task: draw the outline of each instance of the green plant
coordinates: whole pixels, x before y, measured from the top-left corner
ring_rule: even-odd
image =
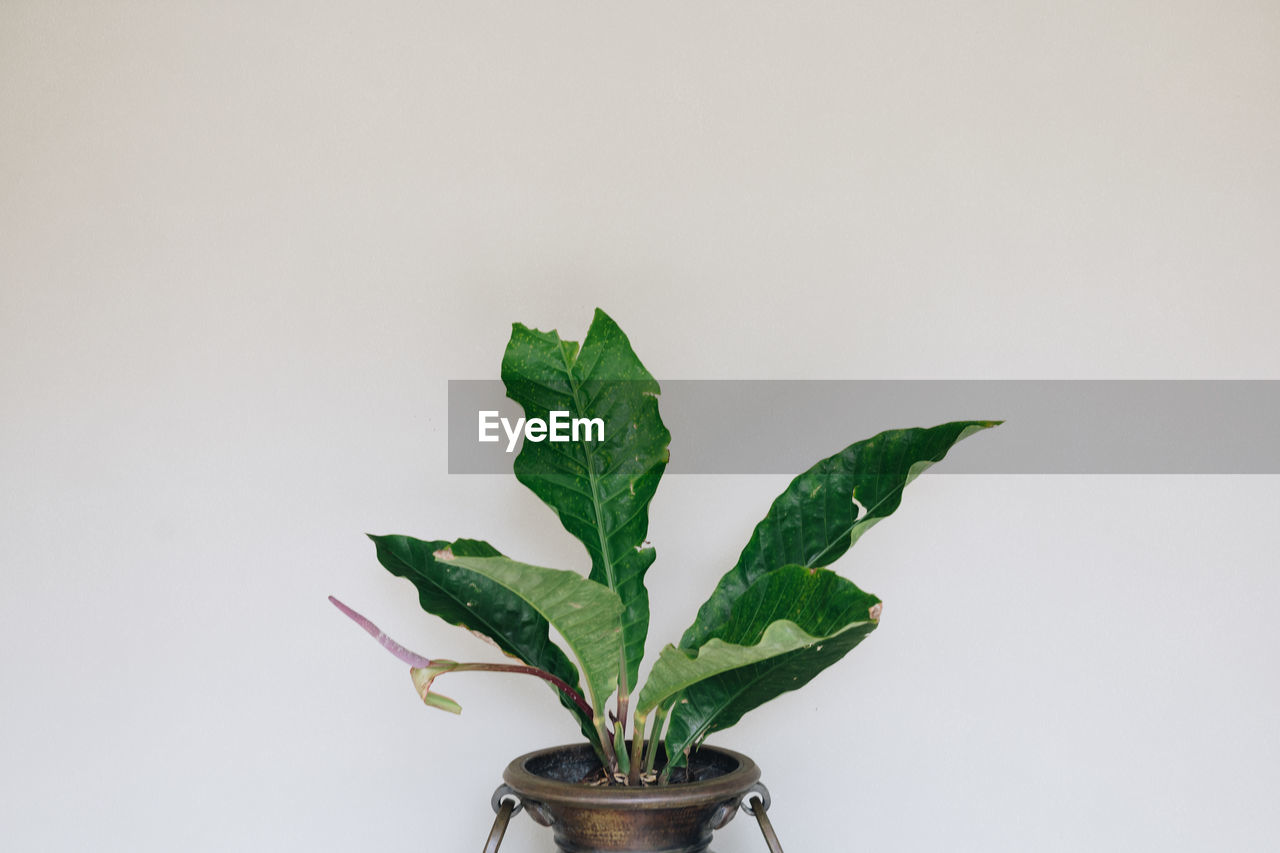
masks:
[[[508,395],[523,407],[527,419],[549,420],[553,411],[603,422],[603,432],[565,443],[526,441],[514,464],[515,476],[555,511],[563,527],[584,544],[592,561],[590,575],[529,565],[503,555],[487,542],[469,539],[426,541],[398,535],[371,536],[382,566],[415,584],[424,610],[491,639],[519,664],[462,663],[427,659],[406,650],[335,598],[334,602],[410,666],[414,682],[427,705],[458,713],[458,703],[431,690],[439,675],[466,671],[502,671],[532,675],[548,681],[595,749],[612,783],[663,782],[709,734],[733,725],[748,711],[807,682],[850,651],[878,625],[881,601],[828,569],[868,528],[897,510],[904,486],[966,436],[999,423],[990,421],[954,422],[927,429],[892,430],[853,444],[797,476],[771,507],[680,641],[663,649],[642,688],[635,689],[650,617],[645,577],[656,555],[646,541],[650,501],[667,464],[669,435],[658,413],[658,384],[639,361],[622,330],[599,309],[582,345],[515,323],[501,368]],[[554,627],[581,668],[549,636]]]

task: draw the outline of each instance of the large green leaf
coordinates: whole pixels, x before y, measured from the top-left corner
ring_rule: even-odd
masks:
[[[735,602],[732,614],[693,657],[685,650],[664,650],[667,668],[660,659],[653,672],[665,684],[646,698],[669,703],[677,687],[683,691],[670,713],[670,723],[665,740],[668,755],[677,756],[711,732],[732,726],[747,712],[785,692],[797,689],[849,652],[878,625],[881,601],[830,570],[789,565],[758,577]],[[709,657],[708,678],[691,679],[698,662]],[[731,663],[735,654],[741,664],[713,673],[717,663]],[[690,682],[681,687],[682,678]]]
[[[716,633],[719,626],[729,619],[736,599],[759,577],[787,565],[827,567],[845,553],[866,530],[898,509],[904,487],[930,465],[941,460],[954,444],[975,432],[997,425],[999,421],[968,421],[950,423],[931,428],[892,430],[853,444],[797,476],[771,506],[766,516],[757,526],[734,567],[724,575],[680,642],[683,649],[696,649]]]
[[[605,704],[617,687],[617,663],[621,656],[622,631],[621,622],[622,604],[613,591],[574,572],[538,567],[501,557],[470,557],[445,555],[443,560],[490,579],[518,596],[532,607],[557,630],[579,662],[599,722],[603,717]]]
[[[506,653],[558,677],[578,690],[578,672],[564,653],[549,637],[549,626],[555,627],[580,662],[597,720],[588,720],[573,702],[560,693],[562,703],[578,718],[588,738],[595,742],[607,699],[616,687],[617,662],[621,651],[620,602],[612,591],[573,572],[531,566],[505,558],[488,543],[475,540],[427,541],[398,536],[373,536],[379,560],[391,573],[410,579],[418,589],[422,608],[444,619],[490,638]]]
[[[628,686],[635,684],[649,622],[649,602],[643,579],[656,554],[647,544],[648,506],[667,463],[670,436],[659,415],[656,398],[660,388],[632,350],[626,336],[604,312],[598,310],[580,350],[575,342],[561,340],[557,332],[540,332],[515,323],[501,368],[508,396],[523,407],[526,418],[549,420],[551,412],[568,412],[570,418],[602,419],[603,441],[597,432],[582,430],[576,442],[526,441],[514,464],[515,475],[555,511],[564,527],[584,544],[592,561],[590,578],[616,592],[624,605],[622,625]]]
[[[696,652],[688,652],[669,643],[662,651],[637,699],[636,710],[638,715],[645,717],[660,706],[669,706],[680,692],[697,683],[727,672],[774,658],[830,640],[832,636],[814,637],[789,620],[777,620],[767,627],[759,643],[749,646],[727,643],[719,639],[711,639]],[[853,623],[838,631],[834,636],[860,627],[865,623]]]

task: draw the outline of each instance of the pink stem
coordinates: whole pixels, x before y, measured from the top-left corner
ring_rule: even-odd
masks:
[[[581,695],[562,679],[544,670],[525,665],[466,663],[458,665],[448,671],[483,671],[506,672],[533,675],[551,683],[572,700],[579,709],[589,718],[593,718],[593,710]],[[333,596],[329,596],[329,601],[372,636],[398,659],[416,668],[433,667],[433,661],[407,649],[395,641],[368,619]]]
[[[372,636],[398,659],[416,668],[423,668],[433,666],[432,661],[407,649],[395,641],[368,619],[343,603],[335,597],[331,595],[328,600]]]

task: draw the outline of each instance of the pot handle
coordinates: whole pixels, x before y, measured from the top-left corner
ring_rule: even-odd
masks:
[[[508,785],[503,784],[496,789],[491,799],[491,804],[496,814],[493,826],[483,849],[483,853],[497,853],[510,819],[513,815],[522,809],[523,805],[513,790]]]
[[[771,803],[771,799],[768,789],[761,783],[756,783],[743,798],[740,808],[748,814],[755,817],[759,824],[770,853],[783,853],[779,840],[767,816],[767,811]]]

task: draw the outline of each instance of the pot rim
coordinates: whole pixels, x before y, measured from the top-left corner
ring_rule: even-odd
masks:
[[[504,781],[520,796],[543,802],[550,802],[582,808],[658,809],[706,804],[741,797],[761,779],[761,770],[748,756],[731,750],[703,745],[698,750],[718,754],[738,763],[735,769],[711,779],[667,785],[639,787],[617,786],[592,786],[558,780],[535,774],[526,768],[530,761],[567,750],[591,750],[590,744],[580,743],[547,748],[524,754],[510,762],[503,774]]]

